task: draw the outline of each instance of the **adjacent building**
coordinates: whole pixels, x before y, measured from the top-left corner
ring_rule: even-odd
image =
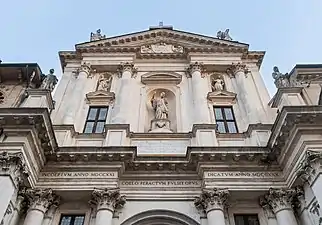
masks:
[[[156,225],[176,224],[181,225],[319,225],[322,220],[320,205],[322,201],[321,155],[322,149],[322,114],[321,97],[322,65],[296,65],[290,73],[281,73],[276,66],[272,74],[277,90],[274,96],[270,97],[259,71],[266,52],[249,50],[249,45],[233,40],[227,30],[212,37],[177,30],[162,25],[143,31],[112,37],[103,36],[100,30],[90,35],[90,41],[76,45],[74,51],[59,51],[62,72],[59,83],[53,69],[45,76],[37,64],[0,64],[0,220],[3,225]]]

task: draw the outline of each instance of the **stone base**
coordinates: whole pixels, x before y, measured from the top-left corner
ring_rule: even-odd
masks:
[[[151,129],[148,131],[152,133],[152,132],[157,133],[172,133],[172,131],[170,129],[170,121],[167,119],[155,119],[151,121]]]

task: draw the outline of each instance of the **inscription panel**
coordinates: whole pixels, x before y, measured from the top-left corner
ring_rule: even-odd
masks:
[[[174,188],[178,187],[179,188],[185,187],[194,188],[192,187],[200,188],[202,183],[200,180],[144,180],[140,181],[134,180],[123,180],[121,181],[120,182],[120,187],[126,188],[130,187],[137,188],[160,188],[164,187],[169,188]]]
[[[107,179],[116,178],[118,177],[118,173],[116,172],[41,172],[40,175],[41,178],[68,178],[87,179],[92,179],[90,178],[97,179],[103,179],[103,178]]]
[[[276,178],[281,176],[283,174],[280,172],[239,172],[233,171],[235,172],[205,172],[204,175],[205,178]]]
[[[151,155],[166,154],[186,155],[187,148],[189,145],[189,141],[187,140],[147,140],[143,141],[132,141],[132,145],[137,147],[137,151],[138,155],[143,155],[147,154]]]

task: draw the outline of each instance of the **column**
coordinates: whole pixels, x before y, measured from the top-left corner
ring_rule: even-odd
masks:
[[[3,219],[7,208],[13,195],[18,189],[21,182],[23,180],[28,176],[22,153],[18,152],[11,153],[6,151],[1,151],[0,154],[0,221]]]
[[[207,211],[206,212],[208,221],[208,225],[225,225],[225,221],[224,210],[227,206],[227,202],[229,195],[229,191],[226,189],[217,189],[216,188],[209,190],[205,189],[203,190],[201,195],[195,201],[195,205],[198,209]]]
[[[267,225],[278,225],[277,222],[276,218],[273,212],[271,207],[268,203],[264,197],[261,197],[259,203],[260,205],[263,209],[265,216],[266,214],[267,220]]]
[[[59,200],[59,198],[53,193],[52,189],[26,189],[23,193],[29,204],[29,209],[28,209],[26,217],[24,221],[24,225],[42,225],[43,220],[44,216],[48,209],[52,204],[57,204]]]
[[[105,188],[107,189],[94,189],[90,203],[96,205],[97,209],[96,210],[96,214],[95,225],[111,225],[113,216],[115,210],[123,207],[126,201],[125,196],[121,196],[119,190],[120,189],[109,189]]]
[[[194,117],[194,124],[209,124],[210,122],[210,117],[207,99],[208,87],[202,73],[203,71],[203,66],[201,63],[195,62],[188,67],[187,71],[190,75],[192,79],[192,91],[193,95]]]
[[[56,211],[58,206],[58,202],[56,201],[48,210],[45,216],[44,215],[44,219],[42,225],[49,225],[51,224]]]
[[[294,214],[292,207],[292,203],[294,199],[297,195],[297,191],[294,189],[275,189],[271,188],[268,193],[265,197],[266,200],[272,209],[276,217],[278,225],[298,225],[297,221]]]
[[[85,97],[84,90],[86,84],[87,78],[91,76],[91,70],[92,72],[91,65],[88,63],[84,63],[74,72],[74,78],[71,78],[71,80],[67,87],[66,94],[71,93],[69,94],[64,97],[68,96],[69,101],[68,102],[63,121],[63,124],[75,124],[75,118],[81,104]]]
[[[311,225],[311,222],[305,198],[304,192],[303,190],[303,194],[298,197],[297,206],[296,204],[297,210],[297,212],[299,216],[300,222],[301,225]]]
[[[132,78],[133,76],[137,71],[133,64],[128,62],[126,63],[121,63],[118,68],[119,75],[120,79],[120,85],[117,92],[116,97],[115,105],[113,108],[113,114],[111,122],[115,124],[130,124],[130,126],[132,121],[131,119],[131,115],[135,115],[137,114],[133,112],[133,99],[135,96],[130,97],[133,93],[134,88],[132,84]]]
[[[244,111],[244,115],[246,116],[248,124],[249,123],[256,123],[257,119],[257,115],[256,108],[253,104],[257,105],[257,101],[253,98],[255,97],[250,95],[252,90],[249,90],[246,79],[249,72],[248,68],[243,64],[239,63],[235,64],[233,63],[227,70],[227,72],[230,76],[235,82],[233,82],[235,90],[237,94],[237,98],[239,101],[237,102],[239,107]],[[256,93],[254,93],[254,94],[256,98]]]
[[[300,169],[298,173],[298,176],[308,183],[312,190],[320,206],[321,204],[322,206],[322,183],[321,170],[321,166],[322,152],[316,151],[307,150],[304,157],[303,161],[302,161]]]
[[[19,221],[21,213],[23,201],[24,201],[24,197],[20,195],[18,195],[16,201],[14,205],[15,205],[12,218],[11,219],[9,223],[11,225],[17,225]]]

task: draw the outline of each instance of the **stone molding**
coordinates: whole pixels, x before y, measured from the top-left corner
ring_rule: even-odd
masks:
[[[201,73],[201,78],[204,78],[205,77],[204,72],[205,72],[205,68],[203,64],[204,63],[194,62],[196,63],[191,63],[186,70],[186,72],[188,76],[188,77],[192,77],[193,73],[196,72],[196,71]]]
[[[131,77],[134,78],[136,77],[137,72],[137,68],[135,68],[133,63],[128,62],[122,63],[124,62],[120,63],[117,69],[118,77],[121,78],[123,74],[123,73],[127,71],[131,73]]]
[[[299,189],[300,188],[284,189],[278,189],[270,188],[268,192],[269,193],[265,195],[266,204],[268,204],[271,208],[275,214],[282,210],[292,210],[294,203],[297,199],[299,195],[303,195],[303,190]],[[262,205],[266,205],[263,203],[262,201]]]
[[[0,151],[0,166],[1,168],[0,175],[7,175],[11,176],[16,186],[17,187],[18,187],[22,184],[23,180],[27,178],[29,173],[28,172],[27,166],[25,165],[25,161],[21,152],[16,152],[12,153],[7,151]]]
[[[49,208],[53,205],[58,205],[60,201],[60,199],[57,195],[53,193],[53,190],[49,188],[47,189],[33,189],[29,188],[29,189],[26,188],[21,190],[19,194],[23,196],[24,196],[28,203],[28,206],[29,210],[38,210],[44,213],[46,213]]]
[[[141,82],[146,85],[164,84],[177,85],[181,83],[182,79],[182,75],[175,72],[161,71],[157,71],[153,72],[149,72],[141,76]]]
[[[250,71],[249,70],[246,66],[247,65],[240,63],[242,62],[237,62],[239,63],[232,63],[232,64],[226,71],[228,75],[232,78],[235,78],[236,74],[240,72],[244,73],[245,77],[247,77],[247,75]]]
[[[309,183],[311,185],[314,181],[316,177],[319,173],[319,169],[321,164],[322,154],[322,152],[307,150],[305,153],[305,155],[303,160],[300,165],[300,168],[297,175],[304,181]]]
[[[202,190],[202,194],[198,197],[195,199],[194,203],[197,209],[201,210],[205,210],[208,214],[209,211],[216,210],[220,210],[224,211],[224,210],[228,205],[229,192],[228,189],[219,189],[216,188],[212,189],[206,189]]]
[[[92,205],[96,205],[97,209],[97,211],[102,210],[110,210],[113,214],[115,210],[121,208],[125,205],[126,201],[126,199],[124,195],[120,195],[120,193],[119,189],[110,189],[107,188],[103,189],[95,189],[92,193],[92,198],[89,203]]]

